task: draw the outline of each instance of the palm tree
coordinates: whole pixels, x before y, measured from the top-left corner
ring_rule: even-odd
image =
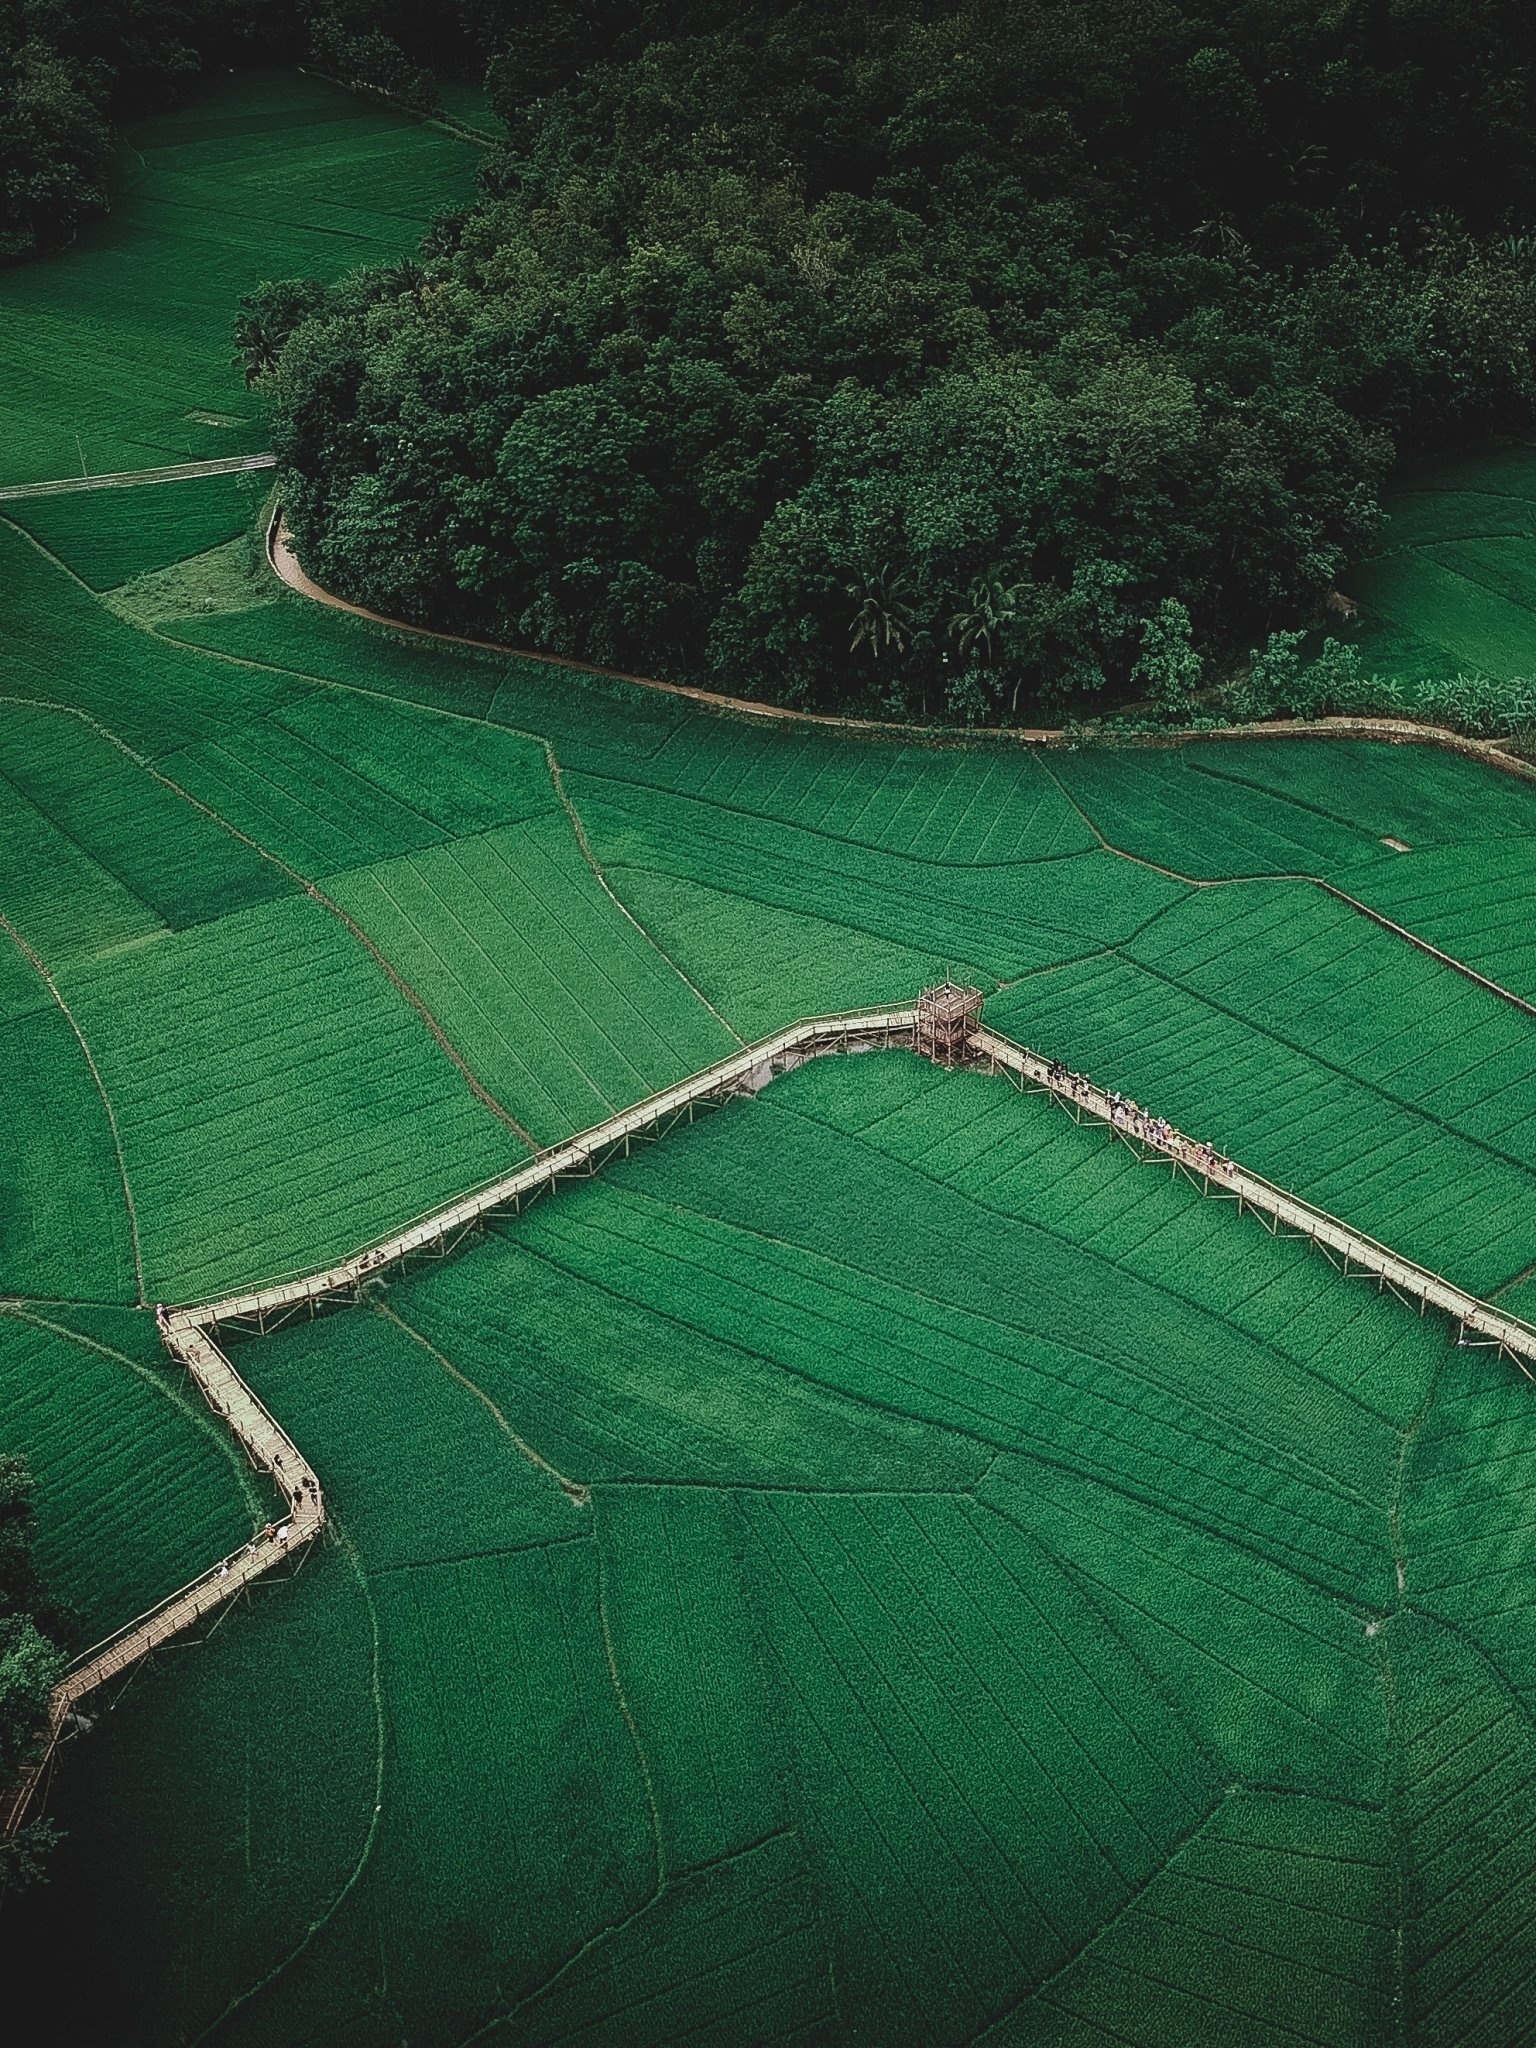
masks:
[[[860,600],[850,622],[849,654],[866,647],[872,660],[878,662],[883,653],[904,653],[911,630],[911,615],[908,603],[909,585],[905,573],[893,573],[890,563],[885,563],[874,578],[868,576],[844,586],[849,596]]]
[[[993,634],[1017,617],[1020,597],[1026,586],[1024,582],[1007,585],[1000,571],[993,570],[977,576],[970,586],[964,606],[951,615],[949,633],[962,657],[973,655],[980,649],[982,659],[990,660],[993,652]]]

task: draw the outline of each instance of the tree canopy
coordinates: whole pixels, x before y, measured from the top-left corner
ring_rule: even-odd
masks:
[[[640,9],[548,0],[506,32],[487,79],[508,133],[473,208],[437,224],[418,261],[366,270],[326,290],[276,282],[246,303],[249,371],[270,394],[288,518],[307,566],[347,596],[406,618],[800,705],[995,719],[1051,711],[1135,687],[1181,606],[1189,674],[1316,616],[1343,563],[1374,530],[1380,482],[1395,452],[1522,426],[1532,418],[1536,280],[1531,17],[1488,0],[1438,6],[1305,0],[1010,0],[672,7],[664,36]]]
[[[0,1453],[0,1792],[13,1784],[32,1755],[46,1725],[49,1697],[63,1670],[64,1659],[57,1640],[69,1627],[69,1618],[50,1606],[33,1557],[32,1482],[23,1459]],[[40,1855],[52,1838],[47,1823],[35,1823],[0,1844],[0,1884],[20,1882],[36,1874]]]

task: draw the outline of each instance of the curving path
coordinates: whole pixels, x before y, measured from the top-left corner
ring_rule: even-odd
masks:
[[[888,736],[906,734],[930,741],[998,742],[1050,746],[1065,745],[1071,737],[1065,728],[1003,727],[946,728],[808,712],[586,663],[573,658],[418,626],[346,600],[320,586],[299,564],[279,505],[270,515],[265,550],[273,572],[297,595],[415,638],[543,663],[690,700],[722,713]],[[1307,722],[1269,721],[1227,727],[1178,729],[1136,736],[1128,743],[1155,748],[1185,741],[1316,738],[1373,738],[1393,744],[1430,744],[1536,780],[1536,765],[1506,751],[1497,741],[1470,738],[1446,729],[1402,718],[1334,717]]]
[[[1147,1163],[1165,1164],[1207,1193],[1253,1211],[1272,1233],[1306,1239],[1344,1273],[1357,1272],[1424,1313],[1432,1307],[1456,1324],[1459,1343],[1495,1347],[1536,1379],[1536,1327],[1505,1313],[1156,1119],[1063,1065],[980,1025],[980,995],[944,989],[913,1003],[805,1019],[659,1092],[459,1201],[324,1270],[200,1305],[156,1310],[162,1341],[283,1498],[282,1519],[76,1661],[52,1696],[44,1747],[0,1811],[0,1834],[22,1824],[60,1740],[91,1693],[215,1612],[320,1532],[327,1519],[318,1476],[219,1349],[214,1333],[225,1324],[266,1331],[297,1315],[358,1299],[370,1278],[419,1258],[445,1256],[492,1213],[513,1213],[566,1180],[591,1177],[614,1152],[627,1153],[636,1138],[657,1138],[702,1107],[759,1091],[772,1078],[818,1056],[900,1048],[943,1057],[932,1034],[931,997],[969,996],[973,1022],[948,1042],[952,1061],[1010,1077],[1019,1088],[1056,1098],[1077,1120],[1101,1123]]]

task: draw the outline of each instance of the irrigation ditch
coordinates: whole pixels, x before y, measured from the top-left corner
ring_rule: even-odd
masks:
[[[1139,1160],[1254,1215],[1274,1235],[1309,1242],[1342,1273],[1373,1281],[1422,1316],[1433,1308],[1455,1327],[1458,1344],[1491,1347],[1536,1380],[1536,1327],[1498,1309],[1161,1121],[1098,1084],[984,1026],[982,992],[948,983],[924,991],[915,1003],[806,1018],[651,1096],[399,1231],[325,1268],[203,1303],[155,1309],[161,1341],[277,1493],[282,1506],[259,1534],[77,1659],[53,1693],[43,1747],[0,1806],[0,1834],[14,1834],[43,1795],[60,1741],[84,1727],[81,1707],[95,1692],[134,1671],[152,1652],[213,1616],[274,1569],[295,1563],[328,1519],[318,1475],[235,1369],[219,1341],[219,1332],[262,1336],[291,1321],[355,1303],[381,1274],[449,1256],[494,1218],[517,1217],[528,1204],[571,1182],[589,1179],[640,1140],[656,1140],[703,1111],[758,1092],[773,1079],[816,1057],[907,1049],[940,1065],[1007,1077],[1021,1092],[1042,1094],[1082,1124],[1100,1125]]]

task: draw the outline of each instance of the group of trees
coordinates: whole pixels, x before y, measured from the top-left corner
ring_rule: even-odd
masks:
[[[1035,717],[1137,690],[1168,668],[1173,603],[1192,637],[1185,679],[1312,617],[1377,520],[1380,482],[1395,453],[1528,425],[1536,413],[1536,122],[1531,101],[1536,18],[1492,0],[1252,0],[849,0],[849,5],[675,4],[664,35],[640,7],[546,0],[506,32],[487,79],[508,135],[472,208],[437,223],[418,260],[362,271],[328,289],[289,279],[251,296],[238,329],[250,376],[269,393],[288,518],[307,566],[353,599],[413,619],[796,704],[985,720]]]
[[[46,1723],[49,1697],[62,1672],[65,1660],[58,1644],[70,1627],[69,1617],[49,1605],[38,1574],[32,1546],[32,1484],[24,1461],[14,1455],[0,1455],[0,1803],[33,1755]],[[53,1838],[47,1822],[36,1822],[0,1842],[0,1886],[24,1882],[37,1874],[40,1859]]]
[[[102,200],[113,109],[163,97],[199,61],[235,61],[244,52],[300,59],[413,106],[428,107],[438,74],[483,75],[507,140],[484,164],[482,195],[439,221],[416,260],[373,268],[328,288],[308,280],[277,280],[242,307],[237,333],[247,370],[269,395],[294,536],[309,567],[349,596],[418,620],[806,705],[992,721],[1182,687],[1317,614],[1342,565],[1372,534],[1387,466],[1397,454],[1526,429],[1536,417],[1536,14],[1501,0],[0,0],[0,252],[56,241]],[[1185,683],[1160,682],[1187,621]]]

